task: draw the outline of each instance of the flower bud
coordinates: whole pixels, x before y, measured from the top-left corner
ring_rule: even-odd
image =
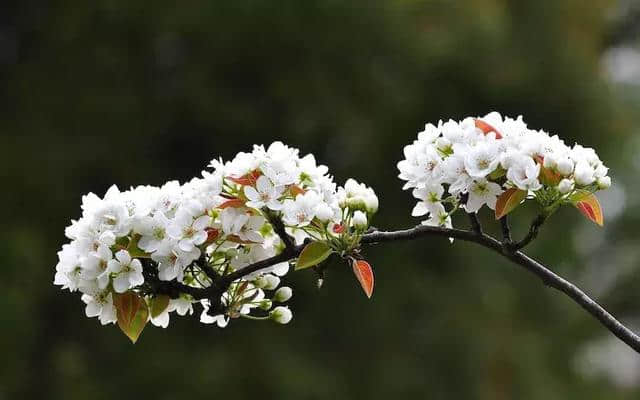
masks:
[[[267,283],[263,288],[267,290],[272,290],[276,288],[280,283],[280,278],[274,275],[266,275],[264,276],[267,281]]]
[[[267,311],[271,309],[272,305],[272,301],[268,299],[263,299],[259,304],[259,308],[265,311]]]
[[[367,218],[366,214],[361,211],[355,211],[352,220],[352,224],[358,229],[364,229],[368,226]]]
[[[573,171],[574,164],[572,160],[567,157],[563,157],[557,162],[556,169],[561,175],[566,176],[570,175]]]
[[[597,179],[597,184],[599,189],[606,189],[610,187],[611,185],[611,179],[609,176],[605,176]]]
[[[289,287],[284,286],[278,289],[275,293],[273,299],[274,301],[282,303],[288,301],[292,296],[292,289]]]
[[[261,276],[259,277],[253,281],[254,286],[255,286],[258,288],[265,288],[268,284],[269,283],[267,277],[265,276]]]
[[[360,190],[360,186],[357,181],[351,178],[349,178],[345,183],[344,187],[347,197],[352,197],[356,196],[359,192]]]
[[[364,198],[361,196],[357,196],[355,197],[351,197],[347,198],[347,206],[352,210],[366,210],[366,206]]]
[[[563,194],[569,193],[573,189],[574,185],[572,181],[568,179],[562,179],[559,183],[557,188],[560,193]]]
[[[584,162],[578,162],[575,167],[574,175],[574,179],[576,184],[584,186],[589,185],[594,182],[595,178],[594,175],[594,171],[592,167],[588,164]]]
[[[378,197],[376,196],[375,192],[371,189],[369,189],[366,194],[365,197],[365,203],[366,211],[372,214],[376,213],[378,209],[379,205]]]
[[[282,324],[286,324],[290,322],[292,318],[292,314],[288,307],[279,306],[270,312],[269,317],[277,323]]]

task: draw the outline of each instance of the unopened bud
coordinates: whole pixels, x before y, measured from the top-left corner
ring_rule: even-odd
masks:
[[[292,318],[292,312],[287,307],[279,306],[274,309],[274,310],[270,312],[269,317],[277,323],[282,324],[286,324],[290,322]]]
[[[272,290],[276,288],[280,284],[280,280],[277,276],[273,275],[265,275],[264,277],[267,281],[267,283],[263,288],[267,290]]]
[[[562,179],[559,183],[557,188],[560,193],[563,194],[569,193],[573,189],[574,185],[572,181],[568,179]]]
[[[609,176],[605,176],[597,179],[597,184],[599,189],[606,189],[610,187],[611,185],[611,179]]]
[[[561,175],[566,176],[570,175],[573,171],[574,165],[573,161],[570,158],[566,157],[562,157],[557,163],[556,169]]]
[[[260,309],[267,311],[271,309],[272,305],[272,301],[268,299],[263,299],[259,304]]]
[[[357,228],[359,229],[363,229],[367,227],[368,223],[366,214],[361,211],[355,211],[352,220],[353,225]]]
[[[274,301],[282,303],[288,301],[292,296],[292,289],[289,287],[284,286],[278,289],[275,293],[273,299]]]

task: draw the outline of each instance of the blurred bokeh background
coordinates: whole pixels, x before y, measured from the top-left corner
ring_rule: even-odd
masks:
[[[61,291],[51,283],[65,225],[78,216],[81,194],[92,191],[102,196],[112,182],[121,187],[195,177],[213,157],[229,157],[256,144],[280,140],[315,154],[341,182],[352,176],[375,187],[382,203],[375,225],[384,228],[413,226],[411,194],[402,192],[395,165],[425,122],[497,111],[514,116],[522,114],[529,125],[596,148],[611,170],[615,185],[601,196],[607,224],[602,230],[568,207],[552,217],[528,252],[577,283],[628,324],[640,329],[640,220],[638,178],[640,160],[640,2],[632,0],[451,0],[347,1],[329,0],[148,2],[127,0],[64,1],[4,0],[0,6],[0,227],[0,399],[254,398],[303,399],[388,399],[392,397],[442,399],[637,399],[640,394],[640,359],[567,298],[549,289],[521,269],[474,245],[437,239],[368,249],[366,255],[376,272],[376,294],[367,302],[350,271],[335,261],[320,292],[311,273],[292,273],[286,278],[294,288],[294,321],[288,326],[239,320],[223,330],[200,324],[196,318],[173,318],[168,330],[148,326],[135,347],[113,326],[101,327],[96,319],[86,319],[79,295]],[[517,234],[523,234],[534,210],[522,209],[513,218]],[[486,226],[495,229],[491,215],[482,215]]]

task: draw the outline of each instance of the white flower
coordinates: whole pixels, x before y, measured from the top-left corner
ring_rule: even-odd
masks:
[[[109,282],[109,275],[108,264],[113,258],[111,250],[104,246],[100,246],[97,251],[89,253],[82,263],[81,279],[86,280],[91,280],[96,279],[99,288],[102,289],[106,288]]]
[[[274,186],[270,179],[263,175],[258,178],[256,182],[256,187],[248,186],[244,186],[244,192],[249,201],[245,204],[250,207],[259,209],[266,206],[268,208],[272,210],[279,210],[283,207],[282,203],[278,200],[284,190],[284,186]]]
[[[87,317],[98,317],[102,325],[113,323],[117,320],[115,307],[113,303],[113,297],[110,291],[100,289],[94,284],[90,284],[82,288],[83,294],[81,300],[86,303],[85,313]]]
[[[290,322],[292,318],[292,314],[288,307],[279,306],[275,308],[275,309],[271,311],[269,315],[271,319],[280,324],[286,324]]]
[[[194,248],[190,251],[185,251],[178,247],[176,241],[166,241],[151,256],[152,260],[158,264],[158,278],[165,281],[176,279],[182,281],[184,269],[192,262],[200,257],[201,252],[198,248]]]
[[[176,213],[175,217],[167,229],[168,234],[173,238],[178,240],[178,245],[182,251],[191,252],[195,247],[200,245],[206,241],[207,235],[205,228],[210,224],[210,216],[204,215],[194,218],[194,215],[188,209],[179,209]]]
[[[162,212],[158,212],[153,217],[145,216],[139,221],[136,227],[136,231],[142,235],[138,243],[139,248],[149,253],[155,252],[164,241],[168,239],[167,228],[169,226],[170,222]]]
[[[58,254],[59,261],[56,266],[56,272],[54,280],[54,285],[61,285],[64,290],[68,288],[71,292],[77,290],[81,282],[82,266],[79,254],[75,245],[76,241],[71,244],[66,244]]]
[[[474,182],[471,186],[468,193],[468,199],[466,204],[464,207],[467,212],[477,212],[485,203],[489,208],[494,209],[496,204],[497,196],[503,192],[502,188],[498,184],[481,179]]]
[[[138,259],[132,259],[129,253],[125,250],[120,250],[115,255],[115,259],[109,260],[108,267],[110,273],[116,274],[113,283],[114,290],[119,293],[123,293],[129,289],[135,287],[145,282],[142,273],[142,265]]]
[[[284,206],[284,221],[286,224],[301,227],[308,225],[312,221],[316,214],[316,211],[321,202],[321,200],[317,193],[313,191],[309,191],[305,193],[297,195],[295,201],[290,200],[286,200]]]
[[[413,196],[421,201],[418,202],[412,211],[411,216],[422,216],[439,209],[441,199],[444,192],[444,187],[439,184],[431,184],[423,188],[417,188],[413,190]]]
[[[517,187],[522,190],[528,190],[535,191],[539,190],[542,186],[538,179],[540,171],[540,164],[535,163],[535,161],[529,157],[524,157],[512,163],[508,169],[507,174],[507,178]]]
[[[484,178],[492,172],[498,167],[500,160],[498,156],[498,147],[493,143],[485,143],[474,147],[471,151],[469,151],[464,159],[464,163],[467,173],[474,178]]]

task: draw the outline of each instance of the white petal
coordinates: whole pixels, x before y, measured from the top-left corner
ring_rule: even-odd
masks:
[[[86,316],[91,318],[100,315],[101,309],[101,308],[100,304],[95,301],[91,300],[86,306],[85,311]]]
[[[418,202],[413,209],[411,215],[414,216],[422,216],[428,213],[429,209],[426,203],[424,202]]]
[[[260,194],[253,187],[249,186],[245,186],[244,189],[245,196],[250,200],[253,201],[258,201],[260,198]]]
[[[129,277],[125,274],[120,274],[120,275],[116,277],[113,281],[113,285],[114,289],[117,293],[123,293],[129,289]]]

